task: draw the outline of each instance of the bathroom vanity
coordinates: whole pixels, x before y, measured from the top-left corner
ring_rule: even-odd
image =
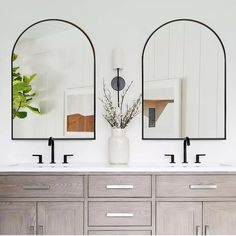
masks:
[[[202,168],[159,168],[149,168],[149,171],[144,168],[117,168],[107,167],[105,168],[82,168],[77,170],[69,168],[65,170],[54,168],[51,172],[47,169],[26,171],[0,171],[0,234],[58,234],[120,235],[185,234],[236,234],[236,172],[231,168],[219,168],[214,171]]]

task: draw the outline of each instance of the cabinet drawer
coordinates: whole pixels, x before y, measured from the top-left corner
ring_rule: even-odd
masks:
[[[151,202],[89,202],[89,226],[146,226],[151,226]]]
[[[232,175],[227,175],[223,176],[219,175],[202,175],[180,176],[170,176],[156,176],[156,196],[159,197],[236,197],[236,176]]]
[[[133,230],[98,230],[100,231],[96,230],[92,230],[87,233],[90,235],[151,235],[151,231],[143,231],[139,230],[141,231]]]
[[[83,197],[83,176],[0,176],[0,197]]]
[[[151,197],[151,176],[89,176],[89,197]]]

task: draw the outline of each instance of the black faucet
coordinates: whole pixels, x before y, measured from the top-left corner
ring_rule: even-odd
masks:
[[[183,144],[183,162],[181,163],[188,163],[187,158],[187,146],[190,146],[190,141],[189,137],[185,137]]]
[[[54,159],[54,141],[53,137],[50,137],[48,140],[48,146],[51,146],[51,160],[50,164],[56,164],[55,160]]]

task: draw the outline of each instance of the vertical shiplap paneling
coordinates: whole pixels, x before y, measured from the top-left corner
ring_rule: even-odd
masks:
[[[155,39],[155,46],[156,44],[155,51],[155,79],[157,80],[168,79],[169,63],[169,25],[164,27],[157,31]]]
[[[144,62],[143,60],[144,66],[144,80],[146,81],[150,81],[154,80],[154,76],[155,60],[155,33],[150,39],[146,47],[144,54]]]
[[[184,37],[185,23],[183,22],[177,22],[170,24],[170,32],[169,51],[169,78],[182,78],[183,76],[183,72],[184,46]]]
[[[191,22],[186,22],[185,27],[185,36],[184,59],[184,75],[182,79],[182,136],[198,137],[198,128],[199,94],[199,71],[200,55],[201,35],[200,31],[201,27],[199,24],[194,24]]]
[[[218,68],[217,70],[218,46],[219,42],[215,35],[207,29],[202,27],[201,55],[200,76],[200,98],[199,103],[200,101],[199,120],[199,137],[216,137],[216,112],[217,92],[218,91],[217,84],[217,78]]]
[[[217,89],[218,87],[217,96],[217,104],[216,102],[217,107],[217,111],[216,115],[217,121],[217,137],[223,137],[224,135],[224,100],[222,99],[224,96],[224,56],[222,47],[219,42],[218,45],[218,54],[217,61],[218,67],[217,65],[218,70],[217,75]]]

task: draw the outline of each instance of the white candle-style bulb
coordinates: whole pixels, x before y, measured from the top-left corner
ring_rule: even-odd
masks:
[[[120,49],[116,49],[112,51],[112,61],[113,69],[122,69],[123,67],[123,51]]]

